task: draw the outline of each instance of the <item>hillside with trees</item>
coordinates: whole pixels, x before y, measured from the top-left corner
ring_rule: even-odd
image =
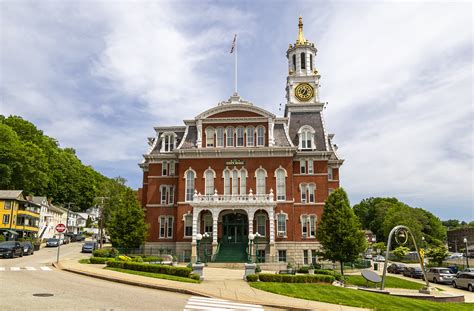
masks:
[[[91,167],[83,164],[72,148],[61,148],[57,140],[47,136],[32,123],[17,116],[6,117],[0,114],[0,189],[13,189],[24,190],[27,195],[45,196],[52,199],[54,204],[61,204],[67,202],[73,202],[72,209],[78,211],[83,211],[94,204],[94,198],[98,196],[115,181],[104,176],[96,171]]]

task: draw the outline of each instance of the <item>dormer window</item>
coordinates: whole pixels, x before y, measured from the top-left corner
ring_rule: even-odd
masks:
[[[162,137],[162,143],[161,152],[170,152],[176,148],[176,134],[174,133],[164,133],[160,136]]]
[[[258,128],[257,126],[257,146],[264,146],[265,142],[265,128],[263,126],[259,126]]]
[[[214,147],[214,132],[215,134],[214,128],[210,127],[209,127],[205,129],[206,141],[206,147]]]
[[[314,129],[309,126],[304,126],[298,131],[299,139],[299,149],[302,150],[313,150],[315,149],[314,138],[314,133],[315,133]]]
[[[216,146],[219,147],[224,147],[224,128],[220,127],[218,129],[217,127],[216,134],[217,138],[216,141]]]

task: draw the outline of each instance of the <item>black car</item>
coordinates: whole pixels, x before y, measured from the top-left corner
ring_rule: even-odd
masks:
[[[26,255],[32,255],[34,252],[34,248],[31,242],[29,241],[25,241],[20,243],[20,244],[23,248],[23,254]]]
[[[82,252],[85,253],[91,253],[98,248],[97,242],[93,241],[87,241],[83,244],[82,248]]]
[[[405,267],[404,272],[403,270],[403,275],[406,276],[413,278],[419,278],[423,279],[423,272],[421,268],[419,267]]]
[[[85,240],[85,236],[81,235],[82,234],[79,234],[75,235],[74,240],[76,241],[80,241],[78,242],[83,241]]]
[[[49,238],[51,239],[47,239],[46,243],[46,247],[58,247],[60,244],[60,240],[56,238]]]
[[[7,241],[5,242],[1,242],[0,245],[0,257],[6,258],[8,257],[13,258],[17,256],[22,257],[23,255],[23,248],[18,241]]]
[[[388,272],[391,273],[398,274],[402,274],[406,266],[403,264],[396,263],[392,263],[387,269]]]

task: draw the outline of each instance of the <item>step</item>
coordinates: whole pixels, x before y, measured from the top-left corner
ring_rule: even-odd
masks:
[[[236,269],[241,270],[245,268],[245,263],[241,262],[209,262],[211,263],[207,263],[207,265],[208,267],[217,268]]]

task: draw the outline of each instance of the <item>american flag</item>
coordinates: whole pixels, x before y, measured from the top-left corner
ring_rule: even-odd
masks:
[[[233,53],[235,48],[236,40],[237,35],[235,34],[232,45],[230,52],[231,54]]]

